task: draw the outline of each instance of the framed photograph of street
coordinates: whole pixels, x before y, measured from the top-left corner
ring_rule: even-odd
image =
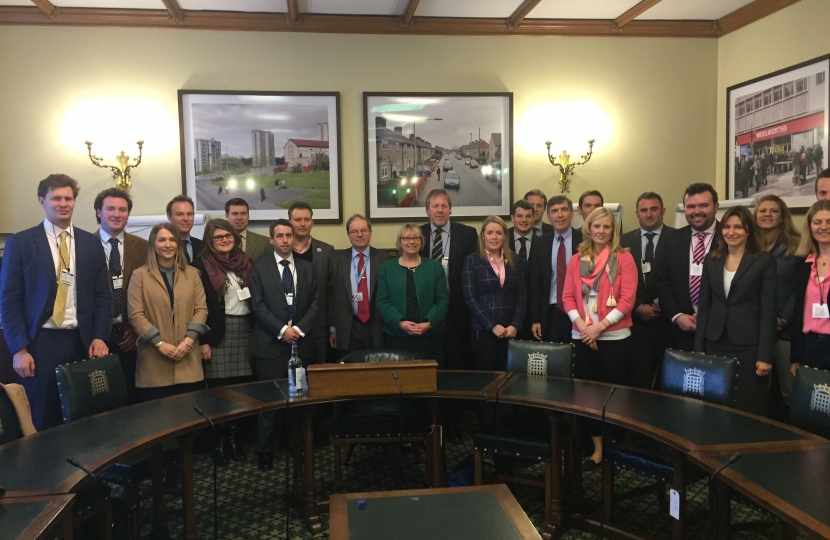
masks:
[[[453,218],[479,219],[491,215],[509,216],[513,193],[512,164],[512,93],[368,93],[364,95],[364,129],[366,184],[366,206],[369,217],[377,222],[409,221],[423,218],[425,214],[424,204],[428,193],[435,188],[445,188],[450,194]]]
[[[740,199],[773,194],[782,197],[790,208],[809,207],[815,200],[815,183],[818,173],[828,167],[828,111],[830,104],[828,89],[828,74],[830,70],[830,54],[727,88],[727,146],[726,151],[727,199]]]
[[[218,216],[224,214],[224,205],[230,199],[239,197],[248,201],[251,220],[268,221],[287,217],[287,210],[293,202],[303,200],[312,206],[316,223],[342,223],[339,92],[226,92],[191,90],[178,90],[183,192],[194,200],[196,213],[205,212]]]

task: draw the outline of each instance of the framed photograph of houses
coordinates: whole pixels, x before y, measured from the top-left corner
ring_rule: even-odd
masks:
[[[287,210],[293,202],[300,200],[308,202],[314,210],[315,221],[319,223],[342,223],[339,93],[307,92],[230,92],[178,90],[183,192],[194,200],[197,213],[204,212],[219,216],[223,214],[225,202],[233,198],[243,198],[249,203],[251,220],[268,221],[287,217]]]
[[[364,128],[366,184],[366,206],[369,217],[376,221],[398,221],[421,220],[425,217],[424,203],[429,192],[437,188],[444,188],[451,194],[453,218],[480,219],[489,215],[509,216],[513,193],[512,170],[512,93],[364,93]]]
[[[830,104],[828,89],[828,73],[830,69],[830,54],[727,88],[727,135],[726,162],[728,199],[750,198],[770,194],[781,196],[791,208],[810,206],[815,200],[815,183],[818,173],[828,167],[828,111]]]

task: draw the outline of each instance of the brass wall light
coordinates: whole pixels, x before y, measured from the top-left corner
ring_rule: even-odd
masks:
[[[575,166],[587,163],[591,158],[593,145],[595,141],[593,138],[587,141],[589,146],[588,152],[580,157],[581,161],[571,162],[571,157],[564,149],[559,156],[552,156],[550,151],[551,145],[551,141],[546,141],[547,152],[550,163],[560,171],[559,185],[562,193],[568,193],[572,174]]]
[[[140,165],[142,158],[142,151],[144,140],[137,141],[139,155],[134,160],[134,164],[129,164],[130,159],[123,150],[115,159],[118,164],[114,165],[103,164],[103,158],[99,157],[93,155],[91,150],[93,143],[87,140],[85,143],[87,145],[89,157],[91,161],[95,166],[111,170],[113,174],[113,179],[117,179],[116,187],[129,191],[131,187],[130,176],[130,170]]]

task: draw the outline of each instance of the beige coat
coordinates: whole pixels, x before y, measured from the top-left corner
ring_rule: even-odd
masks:
[[[149,388],[202,381],[204,377],[198,339],[188,354],[177,363],[162,354],[150,341],[156,335],[160,335],[161,340],[175,346],[183,340],[188,329],[194,329],[203,333],[208,329],[205,325],[207,310],[204,290],[197,270],[189,266],[183,271],[177,268],[173,286],[175,302],[175,314],[171,309],[169,296],[160,271],[144,265],[134,272],[128,288],[128,309],[130,322],[139,337],[137,349],[136,387]]]

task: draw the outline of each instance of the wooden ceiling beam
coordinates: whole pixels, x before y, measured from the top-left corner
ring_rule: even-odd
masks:
[[[285,16],[288,26],[298,26],[300,23],[300,15],[298,3],[298,0],[286,0],[287,11]]]
[[[520,6],[511,14],[507,21],[507,25],[509,29],[517,29],[525,17],[539,4],[541,0],[524,0]]]
[[[642,0],[613,21],[617,28],[622,28],[643,13],[661,1],[659,0]]]
[[[177,0],[162,0],[169,13],[171,20],[175,22],[180,22],[184,20],[184,13]]]
[[[800,0],[756,0],[756,1],[716,21],[716,27],[718,31],[718,37],[725,35],[741,28],[798,2]]]
[[[49,0],[31,0],[43,13],[47,17],[52,20],[59,18],[58,12],[58,8],[52,4]]]
[[[401,18],[401,27],[410,28],[414,25],[414,15],[417,8],[419,4],[420,0],[409,0],[406,8]]]

